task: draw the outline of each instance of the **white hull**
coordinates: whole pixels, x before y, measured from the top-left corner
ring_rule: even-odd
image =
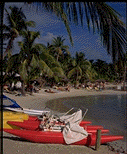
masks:
[[[24,109],[16,108],[5,107],[4,109],[6,109],[11,111],[20,112],[31,115],[43,115],[41,114],[46,113],[50,112],[51,111],[42,110],[38,110],[28,109],[22,108]]]

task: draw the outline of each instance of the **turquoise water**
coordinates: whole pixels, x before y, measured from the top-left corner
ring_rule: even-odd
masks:
[[[85,117],[87,120],[91,120],[92,122],[92,124],[101,125],[106,129],[109,129],[111,134],[118,135],[124,135],[126,139],[126,126],[127,128],[126,121],[126,104],[127,106],[126,97],[127,95],[101,95],[97,96],[89,96],[77,97],[58,99],[57,102],[57,104],[61,103],[66,107],[69,109],[73,107],[75,108],[75,112],[78,108],[82,109],[83,113],[88,109],[88,111]],[[56,100],[55,100],[54,105],[56,101]]]

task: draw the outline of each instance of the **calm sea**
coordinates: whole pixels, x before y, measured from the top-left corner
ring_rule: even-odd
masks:
[[[126,138],[126,131],[127,127],[126,118],[126,110],[127,104],[126,97],[127,95],[101,95],[97,96],[91,96],[75,97],[58,99],[50,102],[47,102],[47,107],[51,107],[53,109],[59,111],[60,108],[60,111],[64,111],[73,107],[74,107],[75,111],[79,109],[79,108],[82,109],[83,113],[88,109],[88,111],[85,117],[86,120],[88,120],[92,121],[92,124],[97,125],[102,125],[105,129],[109,129],[111,134],[118,135],[124,135]]]

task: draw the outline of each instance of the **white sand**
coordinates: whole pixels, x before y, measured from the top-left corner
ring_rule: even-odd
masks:
[[[70,97],[82,96],[95,95],[105,95],[110,94],[108,95],[122,94],[126,94],[126,92],[124,91],[107,90],[98,91],[92,90],[94,91],[88,91],[85,89],[71,89],[71,91],[70,92],[62,91],[64,92],[52,93],[47,93],[43,91],[46,89],[42,89],[38,92],[40,93],[33,93],[33,95],[29,95],[22,97],[24,96],[16,96],[11,94],[5,93],[5,95],[17,101],[17,103],[21,106],[25,108],[42,109],[45,107],[45,104],[47,101],[59,98]]]

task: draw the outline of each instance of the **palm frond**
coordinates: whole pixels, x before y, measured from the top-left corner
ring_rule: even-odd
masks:
[[[5,10],[7,14],[7,17],[10,25],[11,23],[12,26],[10,27],[16,27],[16,24],[7,10],[6,8]]]
[[[13,69],[16,69],[15,65],[16,66],[17,65],[18,67],[19,61],[18,60],[19,54],[16,54],[12,56],[11,55],[7,62],[7,64],[6,73],[7,73]]]
[[[24,60],[20,66],[19,69],[19,73],[21,77],[24,81],[25,82],[26,82],[28,74],[27,73],[27,67],[28,63],[27,60]]]
[[[69,77],[67,78],[71,78],[74,74],[76,77],[78,72],[78,76],[82,76],[82,69],[78,66],[75,67],[71,70],[69,71],[67,76]]]
[[[105,3],[101,2],[102,3],[96,2],[94,4],[94,8],[96,8],[96,11],[100,21],[100,34],[102,38],[104,46],[105,46],[107,47],[107,51],[112,57],[114,63],[119,58],[115,55],[117,55],[118,47],[116,47],[117,42],[121,39],[121,44],[123,48],[119,48],[122,49],[121,52],[125,53],[125,27],[121,20],[118,17],[118,13],[115,11],[109,6]],[[117,32],[117,35],[114,35],[114,31]],[[114,48],[111,47],[113,46]]]
[[[73,39],[72,41],[71,31],[69,25],[69,23],[67,15],[64,10],[64,7],[63,2],[43,2],[41,6],[47,10],[48,11],[56,14],[58,18],[59,18],[63,21],[68,33],[70,40],[70,41],[73,46]]]
[[[25,22],[26,26],[31,27],[35,27],[36,25],[37,24],[33,21],[27,21]]]
[[[68,3],[64,5],[66,9],[65,10],[66,13],[71,22],[73,21],[74,23],[79,24],[79,18],[81,22],[82,27],[83,25],[83,20],[86,19],[89,31],[90,29],[90,22],[92,25],[93,31],[94,33],[96,28],[97,29],[101,37],[104,47],[108,48],[107,49],[107,51],[112,57],[114,51],[115,52],[117,53],[117,49],[112,50],[112,44],[114,44],[113,46],[115,47],[115,45],[118,41],[120,38],[121,40],[119,48],[120,47],[119,52],[120,51],[124,53],[125,53],[125,41],[126,43],[125,34],[125,26],[121,20],[119,18],[119,13],[117,12],[109,6],[104,2],[77,2],[79,3],[71,2],[66,2]],[[117,42],[112,41],[112,39],[114,31],[118,34],[114,36],[116,37],[115,41]],[[118,58],[119,57],[115,56],[115,59],[118,60]],[[83,16],[85,13],[86,18],[83,18]],[[120,45],[121,46],[123,47],[121,49]],[[120,57],[123,58],[124,60],[124,57]],[[113,60],[114,62],[114,57]],[[78,13],[78,17],[77,15]],[[122,55],[124,55],[123,53]]]
[[[34,53],[31,61],[30,64],[31,67],[36,68],[39,66],[39,60],[35,54]]]
[[[51,67],[56,67],[54,66],[58,67],[61,67],[60,63],[56,61],[56,60],[53,56],[46,52],[42,52],[40,55],[40,58],[44,61]]]
[[[49,66],[48,68],[48,65],[42,60],[39,61],[39,66],[43,73],[47,74],[49,77],[53,77],[53,73],[54,74],[52,70],[51,70]]]
[[[18,43],[19,47],[23,48],[23,44],[24,46],[23,41],[19,41]]]
[[[52,70],[53,71],[55,76],[61,77],[65,77],[64,70],[60,67],[53,67]]]

